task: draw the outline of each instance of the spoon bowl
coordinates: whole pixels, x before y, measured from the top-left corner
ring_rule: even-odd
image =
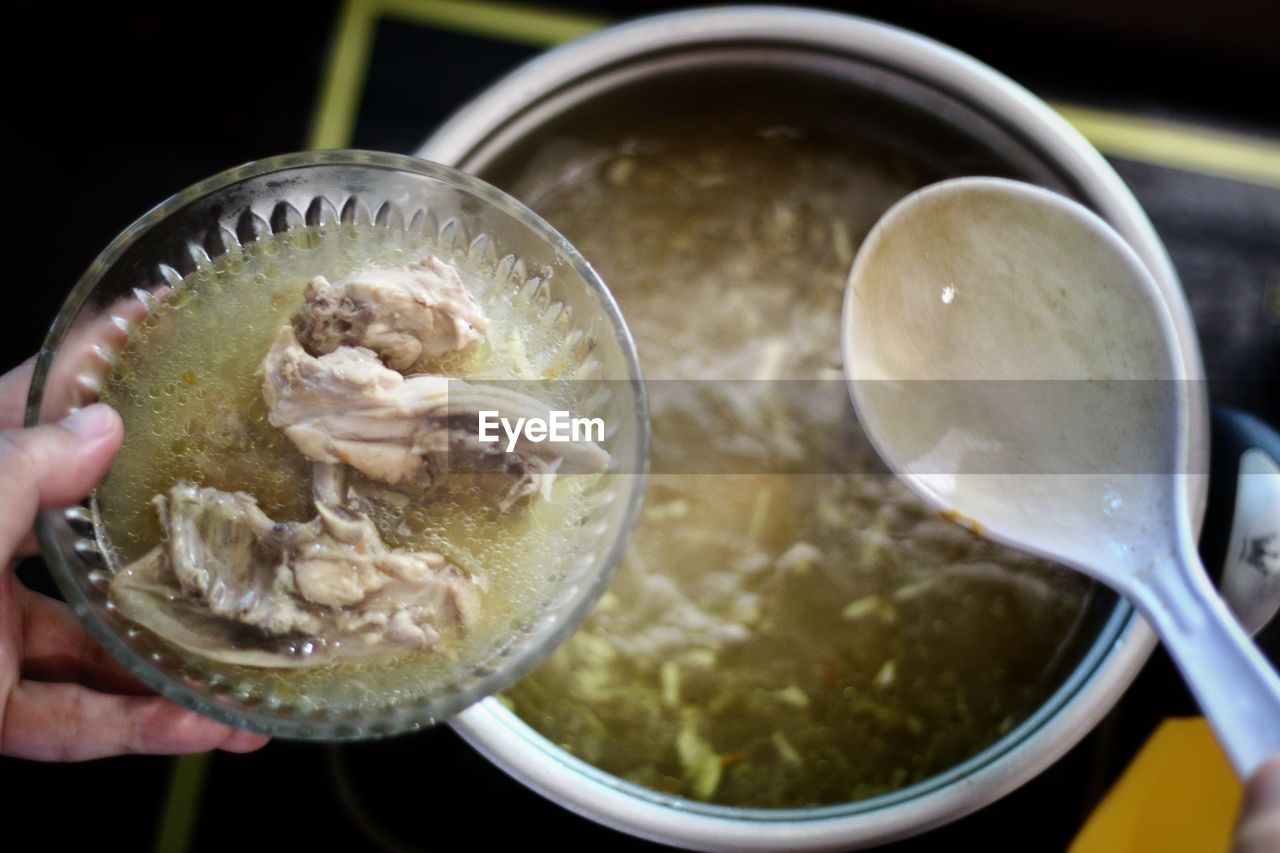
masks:
[[[881,218],[857,254],[846,293],[843,332],[844,370],[862,426],[881,456],[925,500],[980,534],[1081,570],[1128,597],[1153,624],[1181,669],[1238,771],[1245,774],[1280,747],[1280,681],[1209,584],[1198,558],[1182,478],[1206,475],[1191,468],[1189,429],[1191,387],[1178,350],[1174,324],[1154,279],[1131,249],[1104,221],[1078,203],[1037,187],[995,178],[964,178],[935,184],[905,198]]]

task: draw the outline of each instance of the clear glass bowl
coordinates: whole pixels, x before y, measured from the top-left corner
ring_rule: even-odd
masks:
[[[89,505],[42,512],[36,530],[54,579],[91,634],[145,683],[173,701],[233,725],[277,736],[333,740],[384,736],[433,724],[518,680],[573,631],[605,588],[622,555],[643,501],[649,435],[647,405],[632,339],[606,286],[576,250],[540,217],[499,190],[448,167],[405,156],[359,151],[325,151],[281,156],[234,168],[180,192],[132,224],[94,261],[63,305],[39,355],[25,417],[28,425],[59,420],[72,409],[92,403],[130,331],[158,303],[155,295],[228,252],[263,238],[310,226],[403,229],[452,261],[484,274],[528,301],[529,316],[574,342],[575,375],[600,387],[582,394],[591,409],[577,414],[603,417],[609,428],[603,445],[612,455],[611,471],[593,484],[579,548],[564,548],[559,565],[548,567],[557,580],[537,615],[479,666],[452,673],[438,689],[409,699],[389,688],[374,701],[328,701],[325,695],[294,695],[288,690],[248,690],[231,667],[193,658],[119,616],[107,596],[111,570],[104,558]]]

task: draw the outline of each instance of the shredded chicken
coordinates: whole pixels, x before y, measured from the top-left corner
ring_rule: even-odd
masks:
[[[300,341],[312,355],[325,355],[346,346],[360,346],[373,351],[393,370],[406,371],[422,357],[437,358],[462,349],[482,337],[488,326],[487,318],[452,266],[432,255],[410,265],[394,268],[368,266],[333,284],[321,275],[313,278],[305,289],[305,302],[292,319]]]
[[[347,464],[366,475],[390,484],[413,483],[430,488],[446,476],[451,460],[474,469],[508,471],[517,479],[508,495],[508,502],[536,491],[546,491],[557,474],[588,474],[606,469],[610,455],[592,441],[534,443],[521,436],[511,454],[499,443],[483,443],[478,440],[478,412],[495,411],[503,418],[550,418],[550,408],[535,398],[513,390],[428,375],[404,376],[383,366],[373,351],[357,347],[341,347],[316,359],[300,346],[291,327],[282,327],[264,362],[263,394],[270,411],[270,422],[283,430],[305,456],[316,462]]]

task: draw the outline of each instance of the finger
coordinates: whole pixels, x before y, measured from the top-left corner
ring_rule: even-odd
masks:
[[[0,429],[16,429],[21,427],[27,411],[27,392],[31,385],[31,375],[36,366],[36,356],[32,356],[12,370],[0,377]],[[13,557],[31,557],[40,553],[40,543],[36,543],[36,534],[28,531],[13,550]]]
[[[1280,849],[1280,756],[1273,756],[1258,769],[1250,779],[1246,788],[1241,809],[1241,819],[1236,833],[1234,853],[1272,853]]]
[[[13,549],[12,559],[21,559],[34,556],[40,553],[40,549],[38,541],[33,530],[28,530]]]
[[[1280,810],[1274,810],[1253,815],[1242,822],[1237,832],[1233,849],[1234,853],[1276,853],[1280,848]]]
[[[1244,794],[1243,807],[1245,812],[1269,808],[1280,808],[1280,755],[1275,755],[1263,763],[1250,778]]]
[[[144,320],[152,307],[167,298],[171,290],[166,284],[150,290],[152,298],[144,301],[132,294],[121,298],[91,317],[87,315],[79,319],[58,346],[56,359],[50,364],[50,374],[45,378],[42,412],[62,413],[76,406],[83,406],[97,398],[97,388],[108,373],[111,363],[125,344],[131,330]]]
[[[105,404],[96,404],[77,411],[56,424],[0,432],[0,506],[5,510],[0,516],[0,560],[7,561],[30,528],[38,509],[69,505],[84,498],[107,470],[122,440],[122,425],[118,415]]]
[[[0,377],[0,430],[18,428],[23,424],[27,397],[35,362],[34,356]]]
[[[0,732],[0,753],[33,760],[76,761],[123,754],[182,754],[222,748],[243,753],[260,747],[268,741],[265,737],[243,733],[177,706],[160,697],[138,697],[101,694],[79,685],[22,681],[11,691]]]
[[[217,748],[221,751],[242,754],[256,751],[270,742],[270,738],[264,735],[233,729],[233,734]]]
[[[68,605],[16,584],[13,590],[23,617],[23,666],[22,677],[37,681],[73,682],[93,689],[121,694],[144,695],[152,692],[99,644],[80,623]]]

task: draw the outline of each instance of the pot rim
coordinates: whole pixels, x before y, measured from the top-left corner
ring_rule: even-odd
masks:
[[[1206,470],[1208,424],[1203,365],[1191,315],[1168,254],[1135,197],[1107,162],[1069,123],[1027,90],[974,58],[919,34],[851,15],[791,7],[730,7],[659,14],[611,27],[534,58],[499,80],[447,120],[416,152],[418,156],[466,168],[471,157],[506,126],[544,100],[619,66],[643,63],[646,56],[746,42],[851,56],[902,72],[970,106],[1018,135],[1078,186],[1086,200],[1122,234],[1156,278],[1171,315],[1189,388],[1191,470]],[[604,773],[548,741],[492,697],[456,717],[450,724],[485,757],[531,789],[589,819],[650,840],[702,849],[829,849],[894,840],[930,829],[983,807],[1033,778],[1064,754],[1100,721],[1135,677],[1157,642],[1147,623],[1122,598],[1081,663],[1031,717],[970,759],[915,786],[853,803],[810,809],[745,809],[711,805],[655,792]],[[1203,516],[1208,478],[1188,475],[1183,479],[1197,531]]]

